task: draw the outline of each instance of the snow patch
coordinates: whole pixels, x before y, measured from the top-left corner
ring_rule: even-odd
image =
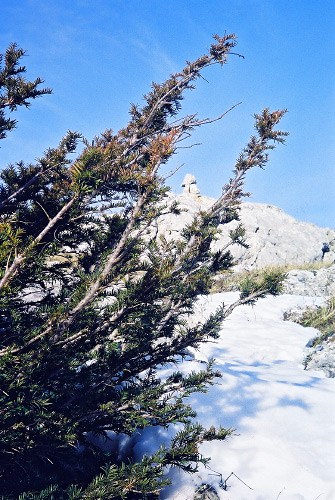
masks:
[[[335,462],[335,387],[333,379],[327,379],[323,373],[318,371],[305,371],[303,367],[304,349],[313,333],[311,328],[305,328],[291,321],[284,321],[284,315],[288,310],[322,304],[325,299],[285,294],[281,296],[261,299],[253,306],[243,306],[234,310],[231,316],[223,323],[220,338],[215,342],[203,344],[199,351],[194,351],[194,360],[183,362],[181,369],[186,372],[201,368],[201,362],[214,357],[223,377],[205,394],[194,394],[189,401],[197,412],[200,423],[207,427],[211,425],[236,428],[236,435],[223,442],[212,442],[204,444],[201,449],[203,455],[212,457],[210,464],[211,470],[200,466],[198,474],[188,475],[178,470],[169,471],[174,484],[163,491],[161,496],[163,500],[193,500],[196,490],[203,484],[212,485],[220,499],[231,500],[305,500],[310,499],[335,500],[334,466]],[[154,452],[162,441],[168,443],[172,430],[147,429],[136,447],[137,455]],[[228,304],[237,298],[236,292],[201,297],[193,321],[202,320],[224,302]],[[220,478],[213,470],[225,479],[233,471],[236,475],[229,478],[226,491],[219,486]]]

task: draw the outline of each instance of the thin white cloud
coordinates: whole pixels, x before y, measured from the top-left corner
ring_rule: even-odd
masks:
[[[152,34],[147,31],[146,34],[142,32],[140,36],[135,37],[130,40],[131,44],[136,51],[138,56],[145,64],[153,69],[155,73],[166,78],[167,74],[173,73],[177,71],[178,65],[162,47]]]

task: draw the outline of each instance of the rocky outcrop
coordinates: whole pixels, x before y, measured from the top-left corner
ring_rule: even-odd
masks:
[[[284,289],[285,293],[308,296],[320,296],[324,297],[329,296],[335,296],[335,265],[323,268],[316,270],[293,270],[288,273],[288,277],[285,281]]]
[[[250,249],[237,248],[233,252],[240,267],[252,267],[259,268],[271,265],[287,265],[317,262],[322,260],[322,248],[325,241],[329,246],[330,251],[324,256],[324,262],[334,262],[335,256],[335,231],[331,229],[321,228],[313,224],[298,221],[277,207],[269,205],[256,203],[243,203],[240,212],[240,219],[246,229],[246,239]],[[235,221],[228,225],[235,226]]]
[[[182,184],[183,190],[184,195],[193,196],[197,198],[200,197],[200,191],[198,187],[197,188],[197,183],[195,178],[194,175],[190,174],[186,174]]]
[[[324,372],[327,377],[331,378],[335,378],[335,333],[332,336],[315,346],[309,348],[305,360],[305,369],[312,370],[320,370]]]
[[[246,240],[249,245],[248,249],[235,245],[232,251],[237,263],[236,270],[242,269],[261,268],[266,266],[310,263],[320,261],[335,262],[335,229],[322,228],[310,223],[298,221],[279,208],[271,205],[258,203],[245,202],[241,204],[240,219],[246,230]],[[194,176],[188,174],[185,178],[183,184],[184,190],[181,195],[169,194],[168,203],[177,201],[182,211],[180,215],[170,214],[162,216],[158,223],[158,234],[162,234],[168,239],[178,238],[183,227],[192,220],[195,214],[210,207],[215,200],[200,194]],[[214,246],[217,250],[229,240],[229,231],[237,227],[238,221],[234,221],[222,227],[222,233]],[[329,247],[329,251],[323,255],[322,248],[325,242]]]

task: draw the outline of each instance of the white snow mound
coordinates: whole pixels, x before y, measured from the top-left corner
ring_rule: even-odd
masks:
[[[206,443],[201,450],[204,456],[211,456],[210,470],[201,466],[198,474],[188,475],[176,470],[169,473],[173,476],[173,486],[166,488],[160,497],[164,500],[193,500],[196,488],[205,483],[214,487],[220,499],[229,500],[335,500],[335,390],[334,379],[328,379],[321,371],[304,371],[302,363],[305,355],[304,349],[308,340],[316,335],[317,331],[283,319],[284,313],[294,308],[321,304],[324,299],[303,296],[283,295],[259,300],[256,305],[237,308],[223,324],[220,338],[216,342],[202,345],[199,352],[194,352],[195,359],[183,363],[180,368],[186,372],[201,368],[201,362],[214,357],[223,377],[205,394],[194,394],[190,402],[198,414],[198,420],[205,426],[222,426],[235,428],[237,433],[226,441]],[[229,303],[237,298],[237,293],[217,294],[200,299],[196,319],[203,318],[216,309],[222,302]],[[146,429],[135,451],[139,454],[153,452],[159,443],[169,439],[169,433],[161,430]],[[223,480],[234,472],[227,483],[229,489],[223,490],[219,485],[220,477],[212,471],[222,474]]]

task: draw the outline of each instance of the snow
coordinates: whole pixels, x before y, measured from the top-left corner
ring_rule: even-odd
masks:
[[[187,372],[202,366],[200,362],[214,357],[223,377],[205,394],[195,394],[189,399],[198,414],[197,420],[207,427],[212,425],[236,428],[235,434],[226,441],[206,443],[201,448],[202,455],[211,457],[210,470],[201,465],[198,473],[189,475],[175,469],[169,472],[174,484],[162,491],[161,498],[165,500],[192,500],[196,489],[203,483],[210,484],[214,487],[220,499],[231,500],[335,500],[335,381],[318,371],[304,371],[303,364],[306,343],[318,333],[312,328],[305,328],[293,322],[283,320],[284,313],[292,309],[320,304],[325,299],[305,296],[283,295],[259,300],[255,305],[237,308],[223,324],[220,338],[215,342],[202,345],[199,351],[193,351],[195,360],[182,363],[181,369]],[[153,452],[161,442],[167,442],[171,433],[158,429],[146,429],[135,448],[138,454]],[[228,304],[238,297],[235,292],[201,298],[194,321],[211,313],[223,302]],[[234,472],[227,482],[227,490],[222,489],[219,484],[221,473],[224,480],[227,476]]]

